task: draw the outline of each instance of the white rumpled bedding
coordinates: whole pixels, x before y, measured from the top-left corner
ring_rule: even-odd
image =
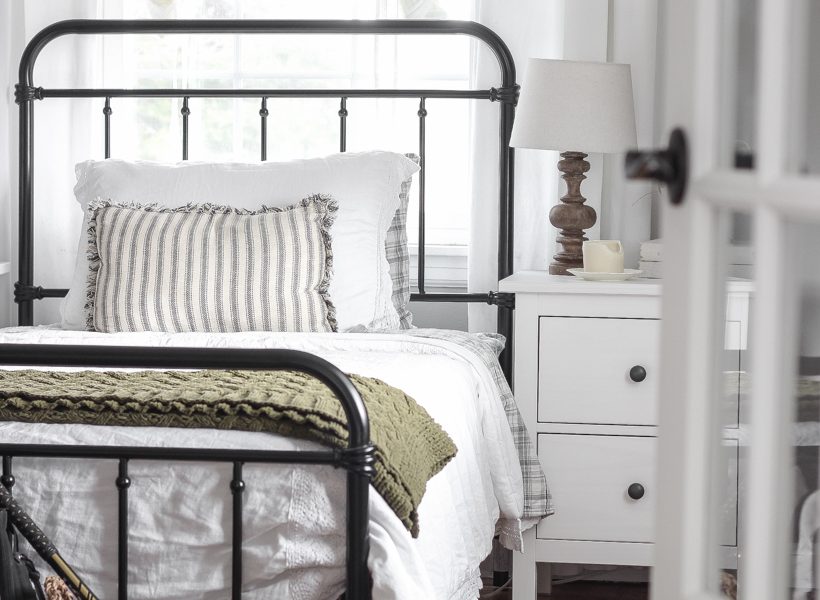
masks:
[[[378,493],[370,489],[370,565],[375,599],[476,599],[480,587],[479,562],[490,552],[497,521],[509,545],[517,545],[524,503],[521,470],[509,425],[488,370],[474,355],[452,342],[393,334],[183,333],[173,334],[151,333],[100,334],[45,327],[20,327],[0,330],[0,343],[90,344],[211,347],[292,348],[319,354],[345,371],[379,378],[413,396],[450,435],[458,447],[458,455],[430,481],[420,508],[420,536],[413,539]],[[131,465],[130,589],[132,598],[222,599],[230,596],[230,465],[135,463]],[[344,472],[327,467],[247,465],[244,522],[244,598],[337,598],[344,583]],[[116,462],[52,461],[15,458],[16,496],[101,598],[116,596]],[[267,434],[232,431],[32,424],[0,422],[0,438],[5,443],[61,443],[249,448],[310,448],[316,444]]]

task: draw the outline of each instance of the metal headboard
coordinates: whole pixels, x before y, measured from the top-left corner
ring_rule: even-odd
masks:
[[[513,152],[509,143],[518,91],[512,54],[500,37],[486,27],[474,22],[441,20],[386,20],[364,21],[330,20],[67,20],[50,25],[30,41],[21,58],[18,83],[15,87],[15,100],[19,108],[19,275],[14,287],[20,325],[33,325],[33,300],[66,296],[68,290],[34,286],[33,176],[34,170],[34,147],[33,134],[35,101],[51,98],[103,98],[104,139],[105,157],[110,157],[111,99],[123,97],[182,98],[181,118],[182,122],[181,157],[188,159],[189,97],[259,98],[260,102],[260,156],[263,161],[267,158],[266,137],[269,98],[295,98],[324,97],[339,98],[339,149],[346,151],[347,99],[352,98],[418,98],[420,175],[419,180],[419,221],[418,292],[411,295],[411,301],[436,302],[480,302],[498,306],[498,331],[508,339],[507,347],[512,348],[514,295],[501,293],[427,293],[425,287],[425,158],[427,99],[481,99],[499,103],[499,210],[498,279],[511,275],[513,267]],[[465,35],[478,39],[489,47],[498,61],[500,69],[500,85],[486,89],[459,90],[417,89],[251,89],[159,88],[129,89],[99,88],[47,88],[34,86],[33,69],[40,51],[53,40],[66,34],[153,34],[318,34]],[[505,350],[501,357],[502,368],[510,381],[512,352]]]

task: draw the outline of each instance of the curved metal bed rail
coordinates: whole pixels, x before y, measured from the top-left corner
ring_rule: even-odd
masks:
[[[353,599],[370,598],[370,583],[367,560],[369,550],[368,523],[369,484],[373,473],[374,449],[371,443],[367,410],[356,388],[344,373],[328,361],[309,353],[285,349],[242,349],[163,347],[78,346],[24,344],[0,344],[0,366],[53,366],[123,368],[271,370],[292,369],[312,375],[327,385],[341,403],[347,419],[349,436],[347,448],[322,451],[279,451],[152,447],[88,446],[0,444],[0,454],[3,458],[1,483],[10,491],[15,482],[11,469],[11,457],[106,458],[120,460],[120,471],[116,482],[119,493],[119,524],[118,557],[119,599],[126,600],[127,594],[128,546],[128,489],[131,483],[127,470],[128,460],[212,461],[233,463],[235,469],[230,488],[233,494],[232,575],[232,598],[239,599],[241,592],[242,570],[242,465],[247,462],[271,463],[327,464],[347,469],[347,597]]]
[[[161,20],[132,20],[76,19],[57,22],[45,28],[35,35],[27,45],[21,58],[19,70],[19,82],[31,87],[33,70],[38,54],[48,43],[61,36],[71,34],[124,34],[147,33],[196,34],[358,34],[370,35],[375,34],[466,35],[484,42],[492,51],[499,62],[503,86],[512,86],[515,82],[515,67],[511,52],[501,38],[489,28],[476,22],[455,20],[407,20],[403,19],[383,20],[246,20],[239,19]]]

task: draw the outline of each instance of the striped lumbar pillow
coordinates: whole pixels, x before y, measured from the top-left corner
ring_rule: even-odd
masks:
[[[337,208],[334,201],[318,194],[287,208],[267,208],[255,211],[203,204],[170,209],[149,205],[121,204],[101,199],[89,204],[89,273],[86,309],[88,329],[104,332],[134,331],[199,332],[270,331],[324,332],[336,330],[335,310],[328,293],[332,263],[330,230]]]

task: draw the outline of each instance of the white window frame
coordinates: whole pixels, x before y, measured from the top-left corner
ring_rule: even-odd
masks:
[[[132,49],[123,46],[122,40],[106,39],[105,52],[108,64],[105,72],[121,75],[123,71],[128,72],[129,81],[117,82],[125,87],[132,86],[138,79],[166,79],[170,77],[183,86],[188,79],[208,78],[229,81],[233,86],[240,87],[245,79],[276,79],[282,75],[260,69],[241,69],[241,43],[236,36],[234,50],[234,68],[230,70],[218,70],[191,73],[158,69],[140,69],[133,63],[122,68],[124,57],[133,56]],[[454,290],[467,288],[467,257],[469,241],[450,244],[426,243],[426,275],[427,287]],[[417,244],[413,243],[417,235],[415,194],[417,190],[415,186],[411,191],[410,219],[408,225],[412,271],[412,285],[416,285]],[[427,82],[446,81],[449,87],[456,81],[468,89],[472,68],[470,63],[462,73],[436,72],[425,78]],[[437,198],[428,176],[427,197],[427,239],[436,238],[436,226],[430,222],[430,209],[438,202],[445,202],[449,193]],[[361,71],[361,65],[354,62],[349,70],[340,77],[354,82],[364,79],[362,87],[374,86],[372,70]],[[379,60],[396,61],[398,38],[377,39]],[[400,0],[379,0],[376,18],[395,18],[400,16]],[[128,10],[123,0],[105,0],[106,17],[131,18],[134,13]],[[233,126],[233,156],[243,151],[242,127]],[[460,239],[469,240],[470,220],[468,213],[458,228]],[[241,102],[233,101],[233,123],[242,123]],[[170,136],[181,136],[181,124],[172,118]],[[339,79],[339,74],[311,74],[311,79]],[[198,116],[192,107],[191,135],[202,126],[196,122]],[[442,232],[453,227],[449,225],[439,228],[439,240],[451,238]],[[241,0],[233,0],[235,12],[240,15]],[[464,142],[464,151],[468,155],[470,151],[469,134]],[[141,37],[125,42],[129,44],[138,44],[147,38]],[[351,45],[362,44],[362,40],[350,37]],[[269,122],[268,147],[271,148],[271,126]],[[375,84],[389,86],[390,82],[379,80]],[[173,110],[178,113],[182,100]],[[349,109],[353,110],[355,103],[351,100]],[[471,9],[474,16],[476,9],[474,5]],[[473,127],[472,120],[466,126]],[[406,151],[417,151],[416,147]],[[350,115],[353,120],[358,115]]]

